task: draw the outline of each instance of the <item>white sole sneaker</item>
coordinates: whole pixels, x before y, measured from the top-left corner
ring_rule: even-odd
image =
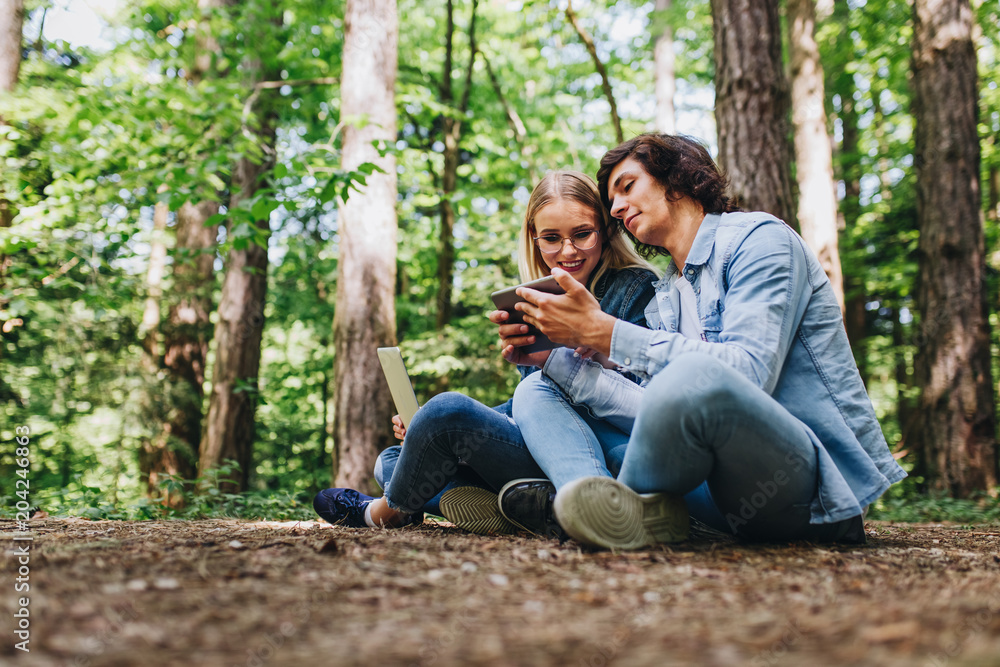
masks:
[[[566,533],[579,542],[600,548],[631,550],[662,543],[679,542],[688,538],[690,527],[689,513],[683,497],[665,493],[639,494],[614,479],[607,477],[584,477],[566,484],[556,495],[554,506],[556,517]]]
[[[450,489],[443,494],[439,503],[442,515],[458,527],[469,532],[482,535],[510,535],[518,532],[518,528],[507,520],[500,512],[497,494],[481,487],[469,486],[461,486]]]

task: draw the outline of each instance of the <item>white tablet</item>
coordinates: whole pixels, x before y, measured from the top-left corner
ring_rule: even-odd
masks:
[[[412,418],[419,406],[401,354],[398,347],[383,347],[377,349],[379,359],[397,411],[403,423],[404,427],[408,427]]]

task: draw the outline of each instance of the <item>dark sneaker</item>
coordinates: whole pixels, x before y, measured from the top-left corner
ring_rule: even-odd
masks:
[[[440,500],[440,509],[443,516],[458,527],[470,532],[483,535],[508,535],[516,532],[517,528],[506,520],[500,512],[496,494],[484,488],[473,486],[460,486],[445,491]]]
[[[330,488],[320,491],[315,497],[313,503],[315,511],[324,519],[332,524],[357,528],[368,528],[365,518],[365,512],[368,505],[376,499],[349,488]],[[401,527],[423,523],[423,512],[407,515],[406,521],[399,526],[393,527]]]
[[[344,488],[328,488],[320,491],[315,497],[313,503],[315,511],[324,519],[332,524],[358,528],[368,527],[365,521],[365,512],[367,505],[376,499],[352,489]]]
[[[542,537],[564,540],[569,538],[556,519],[553,509],[553,503],[556,496],[556,490],[552,482],[546,479],[526,478],[511,481],[502,488],[499,495],[499,507],[502,514],[508,521],[526,531]]]
[[[630,550],[667,542],[680,542],[688,538],[690,522],[686,504],[682,496],[663,493],[639,494],[611,477],[586,477],[572,481],[560,490],[554,501],[554,511],[559,523],[572,538],[584,544],[601,548]]]

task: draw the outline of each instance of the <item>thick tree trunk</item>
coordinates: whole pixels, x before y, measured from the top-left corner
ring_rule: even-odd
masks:
[[[231,491],[244,490],[248,485],[255,428],[254,420],[257,403],[258,383],[266,288],[267,249],[252,243],[242,250],[231,249],[227,257],[225,274],[215,330],[215,358],[209,407],[200,449],[199,471],[203,476],[208,469],[220,467],[230,460],[238,463],[239,469],[228,475],[229,483],[224,487]],[[251,197],[258,187],[261,176],[270,169],[271,163],[257,164],[247,157],[241,157],[236,164],[233,173],[234,194],[230,204],[231,209],[235,209],[240,200]],[[258,135],[272,147],[274,139],[273,128],[262,128]],[[254,223],[262,230],[269,230],[267,218]]]
[[[0,5],[0,92],[8,93],[13,91],[18,82],[22,51],[22,30],[24,14],[23,0],[4,0]]]
[[[676,133],[676,118],[674,100],[676,89],[676,76],[673,31],[671,24],[664,23],[662,29],[656,36],[654,50],[656,113],[656,130],[662,133],[671,134]],[[671,8],[672,0],[655,0],[655,12],[663,12]]]
[[[831,141],[827,129],[823,70],[815,37],[815,13],[814,0],[788,0],[787,7],[792,77],[791,81],[795,155],[799,193],[798,220],[802,236],[818,257],[831,283],[842,311],[845,307],[842,270],[839,252],[837,217],[837,207],[833,177]]]
[[[790,173],[792,151],[788,121],[788,90],[782,66],[781,37],[777,3],[770,0],[712,0],[716,78],[716,113],[720,163],[730,177],[733,192],[744,209],[768,211],[797,229],[796,212]]]
[[[216,350],[209,407],[199,454],[199,472],[204,475],[209,469],[221,467],[228,461],[235,461],[239,469],[228,474],[225,489],[238,491],[247,489],[251,469],[255,424],[267,278],[267,248],[252,242],[243,249],[233,248],[228,254],[215,331]],[[274,163],[275,123],[269,92],[265,92],[257,102],[258,126],[250,130],[264,152],[259,159],[245,154],[235,162],[232,174],[232,194],[228,209],[233,212],[257,192]],[[263,44],[275,41],[265,33],[280,24],[280,7],[268,0],[260,4],[259,25],[252,26],[250,39],[258,39]],[[256,82],[275,78],[275,72],[265,71],[260,56],[250,56],[243,63],[249,98],[257,99]],[[264,239],[270,236],[269,219],[265,218],[253,220]]]
[[[922,455],[929,487],[963,497],[981,490],[993,490],[997,483],[997,452],[985,286],[985,256],[980,194],[980,150],[977,132],[978,101],[976,56],[972,39],[973,14],[968,0],[914,0],[913,63],[917,213],[919,227],[917,304],[920,315],[915,380],[921,391],[917,415],[908,440]]]
[[[14,91],[19,78],[22,46],[22,31],[24,14],[23,0],[3,0],[0,7],[0,95],[5,95]],[[14,216],[14,211],[0,188],[0,228],[10,227]],[[9,260],[5,255],[0,254],[0,288],[4,286]],[[4,120],[0,118],[0,126]]]
[[[371,142],[380,140],[392,143],[396,138],[396,115],[394,91],[397,67],[398,20],[395,0],[347,0],[341,100],[341,118],[353,119],[366,114],[369,123],[362,127],[347,125],[344,129],[342,167],[351,171],[367,161],[379,165],[385,172],[371,174],[363,191],[352,194],[339,210],[340,247],[334,336],[335,344],[335,442],[339,453],[334,473],[335,485],[367,489],[377,451],[392,442],[391,430],[392,402],[377,358],[376,347],[396,344],[394,296],[396,277],[397,223],[395,205],[397,195],[395,159],[391,156],[380,157]]]

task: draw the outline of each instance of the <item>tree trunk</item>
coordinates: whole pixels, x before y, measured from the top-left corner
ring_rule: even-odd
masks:
[[[154,225],[146,279],[146,297],[142,321],[143,343],[143,365],[147,378],[143,402],[144,416],[154,423],[162,423],[166,418],[161,392],[163,381],[159,376],[161,369],[160,301],[163,290],[163,279],[166,266],[167,245],[165,240],[169,211],[166,203],[158,202],[154,207],[153,221]],[[176,475],[178,471],[170,460],[172,453],[169,430],[164,427],[141,441],[139,452],[140,481],[144,483],[146,496],[155,497],[162,491],[164,495],[163,501],[167,506],[178,507],[182,504],[183,495],[168,487],[160,489],[164,474]],[[165,189],[161,186],[160,193]]]
[[[830,281],[842,311],[845,309],[842,270],[838,242],[837,207],[833,177],[831,141],[827,129],[823,70],[815,37],[815,13],[814,0],[788,0],[787,6],[792,78],[792,113],[799,202],[797,216],[803,238],[818,257]]]
[[[730,177],[733,192],[744,209],[768,211],[797,229],[795,206],[790,173],[792,151],[788,121],[788,90],[782,66],[780,26],[777,3],[769,0],[712,0],[716,78],[716,118],[718,130],[719,161]]]
[[[146,482],[146,494],[157,495],[164,474],[191,481],[197,475],[202,413],[203,390],[208,343],[211,333],[210,316],[216,226],[206,227],[203,222],[218,211],[218,204],[203,202],[198,206],[185,203],[175,218],[176,242],[172,267],[173,285],[168,300],[169,312],[166,322],[160,322],[162,290],[160,278],[164,272],[166,247],[162,239],[155,236],[165,232],[168,212],[165,204],[158,204],[154,214],[154,236],[147,275],[148,295],[143,319],[147,370],[164,376],[152,388],[148,401],[160,430],[143,442],[140,457],[140,475]],[[163,503],[174,508],[183,505],[183,495],[166,489],[164,493]]]
[[[672,26],[666,22],[662,22],[662,30],[656,35],[654,50],[656,112],[656,130],[662,133],[671,134],[676,133],[676,118],[674,100],[676,89],[676,77],[673,32]],[[671,6],[672,0],[656,0],[654,12],[666,12]]]
[[[201,436],[202,405],[204,393],[205,368],[209,342],[212,336],[211,313],[217,225],[206,226],[205,221],[219,211],[218,202],[203,201],[197,204],[186,202],[176,214],[176,240],[173,265],[173,286],[167,322],[162,326],[164,355],[163,362],[173,384],[173,410],[168,427],[173,436],[184,442],[188,450],[183,472],[189,480],[196,474]]]
[[[23,20],[24,16],[23,0],[4,0],[0,9],[0,95],[5,95],[14,91],[18,81],[21,61]],[[15,213],[0,188],[0,228],[10,227]],[[9,259],[6,255],[0,254],[0,290],[5,285]],[[0,126],[4,120],[0,118]]]
[[[392,442],[391,427],[392,403],[376,354],[376,347],[396,344],[394,294],[396,271],[397,223],[395,205],[397,195],[395,159],[390,155],[381,158],[371,142],[379,140],[391,143],[396,140],[396,115],[394,91],[397,67],[398,22],[395,0],[347,0],[340,115],[345,120],[367,115],[369,123],[360,127],[348,123],[343,133],[342,169],[353,170],[367,161],[379,165],[385,172],[371,174],[363,191],[352,194],[339,210],[340,241],[334,338],[335,342],[335,442],[338,449],[338,468],[332,471],[336,485],[368,490],[374,461],[379,450]]]
[[[162,290],[155,274],[162,259],[160,255],[166,249],[162,241],[154,238],[147,281],[149,290],[143,322],[146,333],[147,358],[164,377],[151,390],[149,401],[159,427],[152,437],[143,442],[139,459],[141,477],[147,481],[146,492],[151,496],[157,493],[161,477],[165,474],[192,481],[197,475],[202,428],[205,370],[209,342],[212,336],[211,313],[217,225],[206,226],[205,222],[220,209],[217,201],[203,201],[197,203],[185,202],[177,212],[172,270],[173,286],[167,298],[168,314],[166,322],[160,322]],[[229,4],[226,0],[198,0],[201,18],[196,28],[196,51],[187,81],[194,86],[208,76],[216,76],[212,61],[220,49],[210,27],[212,12]],[[181,507],[185,498],[167,489],[163,501],[170,507]],[[166,204],[157,204],[153,226],[165,225],[167,213]]]
[[[233,248],[228,254],[215,331],[216,351],[209,408],[200,450],[199,471],[203,476],[209,469],[222,467],[230,460],[235,461],[239,469],[226,474],[224,489],[235,491],[245,490],[248,486],[255,433],[255,413],[258,401],[258,386],[267,278],[267,247],[251,241],[244,249]],[[258,127],[250,130],[264,152],[259,159],[245,154],[237,160],[232,173],[232,194],[228,209],[237,211],[243,202],[252,198],[263,184],[263,178],[274,164],[275,122],[269,91],[259,98],[257,111]],[[242,63],[251,100],[259,92],[254,86],[259,81],[275,78],[275,73],[263,71],[263,62],[259,56],[250,56]],[[280,23],[280,10],[272,0],[267,0],[260,5],[261,14],[255,35],[250,38],[271,41],[260,35]],[[263,238],[270,238],[269,220],[266,216],[253,221]]]
[[[7,93],[14,91],[18,81],[21,60],[22,44],[22,32],[24,13],[23,0],[4,0],[0,9],[0,92]]]
[[[922,455],[929,487],[963,498],[976,491],[993,490],[997,483],[997,451],[985,285],[985,255],[980,193],[980,150],[977,132],[978,99],[976,55],[972,39],[973,12],[967,0],[914,0],[913,67],[915,134],[915,163],[917,178],[917,213],[919,233],[916,301],[920,317],[915,375],[921,395],[909,442]]]
[[[477,0],[473,0],[469,28],[470,54],[465,79],[465,85],[461,102],[453,112],[444,116],[443,121],[444,146],[441,197],[439,206],[440,216],[438,267],[437,329],[443,329],[451,319],[455,256],[454,239],[455,214],[451,200],[456,188],[460,146],[463,125],[462,118],[467,113],[476,53],[475,28]],[[441,103],[450,107],[454,101],[453,85],[451,80],[454,33],[453,2],[449,0],[447,4],[447,20],[445,50],[445,60],[440,89]]]

